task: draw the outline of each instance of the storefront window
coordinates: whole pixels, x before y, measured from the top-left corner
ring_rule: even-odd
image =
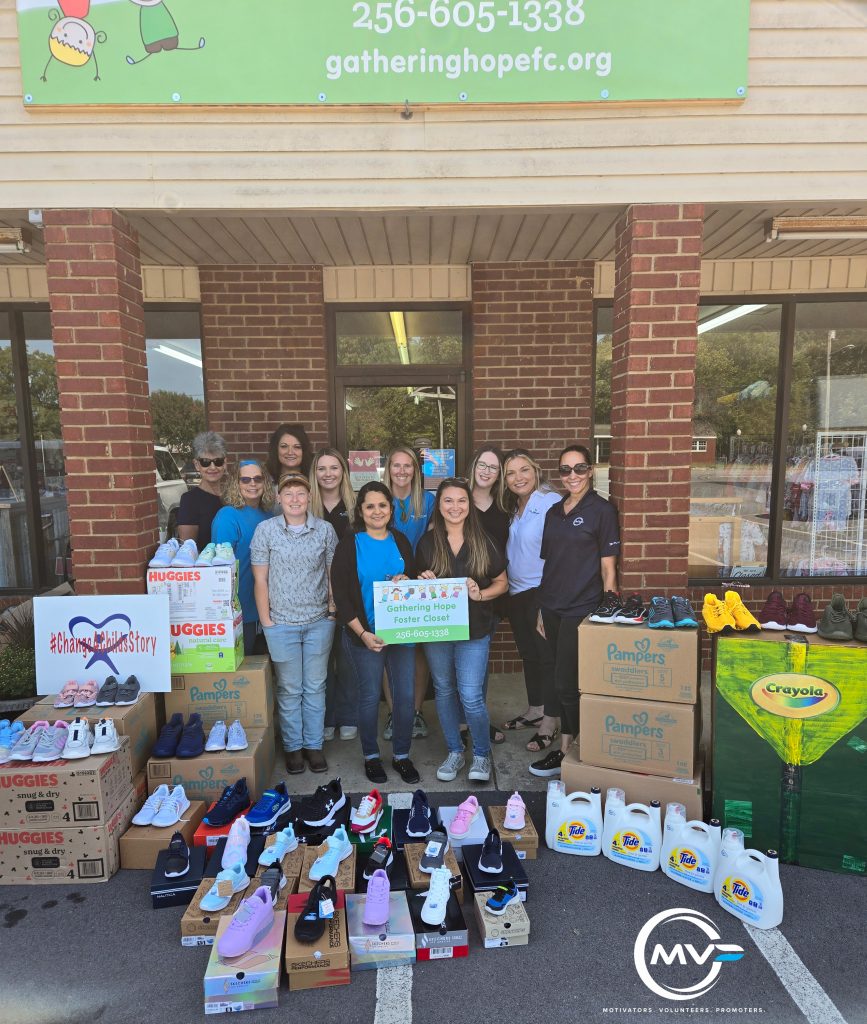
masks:
[[[0,589],[17,589],[31,587],[31,572],[27,549],[25,517],[27,513],[22,460],[22,447],[18,425],[15,378],[7,315],[0,312]]]
[[[593,458],[597,467],[594,473],[594,488],[605,497],[609,497],[609,466],[611,446],[611,389],[613,325],[613,311],[611,307],[600,307],[596,311],[596,337],[594,391],[594,417]]]
[[[335,317],[337,363],[345,365],[371,365],[461,364],[463,357],[463,315],[461,310],[381,311],[361,310],[336,312]]]
[[[192,438],[206,427],[204,393],[203,366],[199,312],[194,310],[148,309],[145,313],[146,344],[151,410],[156,444],[166,446],[182,466],[189,458]]]
[[[344,391],[347,447],[351,450],[376,450],[384,453],[399,445],[408,445],[419,450],[427,448],[442,449],[455,449],[457,445],[457,400],[455,388],[445,385],[423,385],[425,386],[346,387]]]

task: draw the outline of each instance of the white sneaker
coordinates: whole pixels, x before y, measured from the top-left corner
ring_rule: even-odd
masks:
[[[431,875],[431,881],[421,913],[422,921],[431,926],[441,926],[445,919],[447,905],[451,891],[450,886],[451,872],[446,866],[434,869]]]
[[[234,821],[231,827],[222,856],[221,867],[225,869],[230,868],[237,864],[245,865],[247,860],[247,851],[250,840],[250,826],[245,816],[241,816]]]
[[[335,734],[335,727],[324,727],[323,734],[323,738],[324,742],[329,742],[334,740]]]
[[[91,752],[91,747],[94,741],[90,731],[89,723],[87,718],[78,717],[70,724],[62,756],[67,759],[76,759],[88,757]]]
[[[170,538],[167,542],[159,545],[154,555],[149,562],[149,567],[162,568],[167,568],[171,567],[172,561],[179,549],[180,545],[178,541],[174,538]]]
[[[167,827],[172,826],[179,822],[182,814],[190,807],[190,802],[185,793],[183,786],[177,784],[153,817],[152,824],[157,827]]]
[[[95,726],[95,739],[94,737],[91,753],[96,754],[105,754],[113,752],[119,749],[120,743],[114,720],[101,719]]]
[[[235,720],[230,725],[228,731],[228,737],[225,748],[228,751],[233,752],[247,749],[248,743],[247,737],[244,729],[239,720]]]
[[[162,783],[147,799],[142,807],[132,819],[132,824],[136,825],[145,826],[151,825],[155,816],[160,809],[164,801],[168,799],[170,795],[170,791],[168,785]]]
[[[236,557],[232,545],[226,542],[216,544],[216,551],[212,565],[234,565],[236,561]]]
[[[358,735],[358,729],[354,726],[341,726],[339,729],[339,736],[340,740],[347,741],[356,739]]]
[[[171,562],[171,566],[177,568],[185,568],[194,566],[198,558],[198,549],[194,540],[188,538],[180,547]]]
[[[219,720],[211,728],[209,732],[205,747],[205,752],[212,752],[226,750],[227,728],[225,721]]]
[[[196,563],[197,566],[209,566],[213,564],[216,551],[216,545],[213,543],[208,543],[198,556]]]

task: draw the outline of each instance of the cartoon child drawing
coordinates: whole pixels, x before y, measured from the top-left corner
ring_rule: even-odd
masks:
[[[126,60],[129,65],[139,64],[160,51],[185,50],[197,50],[205,47],[205,38],[201,36],[196,47],[180,47],[177,26],[164,0],[130,0],[140,8],[140,32],[146,55],[136,60],[127,54]]]
[[[46,74],[53,59],[70,67],[80,67],[86,65],[92,58],[95,68],[94,82],[100,80],[97,58],[94,51],[96,44],[105,42],[107,38],[105,31],[95,32],[91,25],[79,17],[66,16],[62,18],[59,12],[53,10],[49,12],[49,19],[54,23],[48,41],[50,56],[41,76],[43,82],[47,81]],[[87,11],[89,5],[79,5],[74,8],[65,3],[63,10],[71,9]]]

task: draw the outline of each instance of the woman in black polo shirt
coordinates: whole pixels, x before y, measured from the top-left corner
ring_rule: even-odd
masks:
[[[566,447],[559,455],[559,471],[566,494],[565,498],[549,509],[546,516],[540,552],[544,565],[539,592],[539,631],[546,638],[555,661],[554,682],[560,704],[561,746],[529,766],[531,774],[543,777],[559,777],[561,762],[578,731],[579,703],[577,670],[578,624],[598,606],[604,592],[617,591],[616,569],[620,543],[616,508],[592,488],[593,471],[589,449],[577,444]]]

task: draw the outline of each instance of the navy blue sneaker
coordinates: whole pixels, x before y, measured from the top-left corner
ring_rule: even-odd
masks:
[[[647,621],[647,625],[651,628],[674,628],[675,623],[673,615],[672,604],[668,598],[661,596],[655,596],[651,598],[649,611]]]
[[[413,796],[411,809],[407,824],[407,836],[414,839],[425,839],[432,833],[431,811],[428,799],[423,790],[417,789]]]
[[[250,805],[250,796],[247,785],[246,778],[241,778],[233,784],[225,787],[221,796],[215,805],[208,812],[203,821],[209,827],[223,827],[229,824]]]
[[[264,828],[276,822],[279,817],[291,808],[291,799],[286,789],[285,783],[280,782],[272,789],[267,789],[246,816],[247,820],[251,827]]]
[[[152,750],[152,758],[169,758],[174,757],[183,731],[183,717],[181,713],[174,713],[169,720],[163,727],[157,741]]]
[[[520,894],[516,884],[512,879],[507,884],[498,886],[493,892],[485,904],[485,911],[495,916],[501,916],[505,914],[508,906],[512,902],[520,899]]]
[[[192,713],[183,729],[175,754],[179,758],[191,758],[199,756],[205,751],[206,739],[201,715],[197,713]]]
[[[675,596],[671,598],[671,605],[674,623],[675,628],[698,628],[698,621],[694,611],[688,599],[682,596]]]

